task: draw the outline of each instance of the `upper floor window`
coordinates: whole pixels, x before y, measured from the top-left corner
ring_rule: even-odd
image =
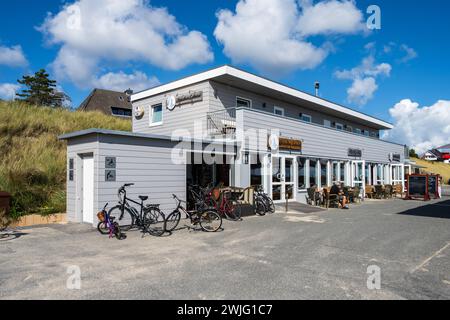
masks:
[[[150,124],[151,126],[158,125],[162,124],[163,120],[163,111],[162,104],[158,104],[158,105],[151,106],[150,119]]]
[[[311,123],[312,122],[312,118],[311,116],[306,114],[300,113],[299,116],[301,120],[307,122]]]
[[[357,128],[355,128],[354,131],[355,134],[362,134],[362,133],[361,129]]]
[[[284,116],[285,114],[284,108],[279,107],[275,106],[274,107],[274,114],[281,116]]]
[[[251,100],[239,97],[236,97],[236,107],[240,107],[251,108],[252,103]]]
[[[331,121],[329,120],[324,120],[324,126],[327,127],[331,128]]]
[[[127,117],[131,117],[132,115],[132,111],[130,109],[114,107],[111,107],[111,109],[112,115],[119,116]]]
[[[353,130],[352,126],[346,125],[345,127],[348,132],[353,132]]]
[[[371,133],[367,130],[362,130],[362,134],[366,136],[369,136],[370,134]]]
[[[344,128],[343,124],[339,123],[336,123],[335,126],[336,129],[339,130],[344,130]]]

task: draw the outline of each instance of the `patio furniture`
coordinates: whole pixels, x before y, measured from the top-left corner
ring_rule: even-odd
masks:
[[[388,199],[392,198],[393,196],[393,186],[391,185],[386,185],[385,188],[385,198]]]
[[[312,187],[307,189],[307,193],[306,198],[307,204],[313,206],[317,206],[320,200],[317,196],[316,189],[317,188]]]
[[[359,202],[357,203],[361,203],[362,200],[361,197],[360,187],[357,186],[353,188],[352,198],[353,202],[352,200],[353,203]]]
[[[326,188],[324,188],[323,191],[323,203],[324,205],[327,209],[331,207],[329,206],[336,205],[336,207],[339,207],[339,196],[335,194],[330,194],[330,189]]]
[[[376,185],[375,188],[375,197],[376,199],[380,199],[384,198],[384,189],[382,185]]]
[[[372,198],[370,199],[374,198],[374,186],[370,185],[366,185],[365,188],[365,193],[367,197],[368,198]]]
[[[401,198],[403,198],[403,186],[400,184],[398,184],[393,186],[393,197],[398,197],[396,196],[400,194]]]

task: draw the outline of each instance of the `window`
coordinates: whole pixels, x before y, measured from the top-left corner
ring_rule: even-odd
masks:
[[[326,160],[320,160],[320,174],[321,174],[320,178],[321,186],[322,188],[327,186],[328,174],[328,161]]]
[[[262,164],[258,155],[259,154],[252,154],[251,157],[252,157],[251,166],[251,185],[254,186],[258,186],[262,185]],[[254,165],[255,160],[252,160],[256,158],[256,162]]]
[[[343,163],[335,162],[333,162],[332,165],[332,182],[335,183],[339,183],[342,181],[340,172],[340,168],[343,167]]]
[[[309,183],[310,187],[317,185],[317,174],[316,169],[317,161],[315,160],[310,160],[309,169]]]
[[[306,114],[300,113],[300,119],[303,121],[311,123],[312,122],[312,118],[311,116]]]
[[[285,114],[284,108],[279,107],[275,106],[274,107],[274,114],[281,116],[284,116]]]
[[[111,107],[111,109],[112,115],[117,116],[130,117],[132,116],[132,112],[131,109],[121,108],[115,107]]]
[[[301,189],[305,189],[306,185],[305,173],[306,159],[302,158],[297,158],[298,166],[298,188]]]
[[[376,138],[377,137],[377,133],[376,132],[372,132],[371,131],[370,136]]]
[[[324,126],[327,127],[331,128],[331,121],[329,120],[324,120]]]
[[[336,129],[339,130],[344,130],[343,124],[339,123],[336,123],[335,126]]]
[[[161,125],[163,121],[163,111],[162,104],[158,104],[151,107],[150,120],[150,125]]]
[[[354,131],[355,134],[362,134],[362,133],[361,129],[357,128],[355,128]]]
[[[251,100],[238,97],[236,97],[236,107],[240,107],[251,108],[252,102],[251,104]]]
[[[353,132],[353,130],[352,126],[348,126],[347,124],[346,129],[348,132]]]
[[[366,136],[369,136],[370,134],[371,133],[367,130],[363,130],[363,134]]]

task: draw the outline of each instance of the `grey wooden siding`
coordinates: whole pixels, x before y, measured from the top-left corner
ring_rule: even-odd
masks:
[[[401,155],[401,161],[404,162],[404,146],[377,139],[370,138],[337,130],[306,123],[296,120],[289,119],[258,111],[241,109],[237,111],[237,119],[238,127],[241,125],[245,130],[254,129],[279,130],[279,134],[282,136],[303,140],[303,154],[312,157],[336,159],[355,159],[348,157],[348,149],[353,148],[362,149],[363,155],[362,159],[372,162],[389,163],[389,153],[397,153]],[[250,150],[256,150],[257,144],[254,142],[249,145]]]
[[[170,136],[177,130],[183,129],[188,131],[193,138],[194,136],[194,122],[199,122],[203,130],[203,134],[206,134],[206,116],[209,111],[209,93],[210,87],[209,82],[203,82],[191,86],[172,91],[135,102],[133,103],[133,107],[140,106],[144,107],[145,111],[145,114],[142,119],[137,119],[133,117],[133,132],[156,134],[166,135]],[[185,104],[176,108],[172,111],[169,111],[166,107],[165,101],[168,96],[187,93],[190,91],[203,91],[203,101],[190,104]],[[163,125],[150,127],[150,107],[160,103],[162,103],[163,107]],[[201,136],[196,134],[196,138]],[[184,136],[187,134],[181,134]]]
[[[89,136],[76,138],[69,141],[67,148],[67,169],[69,166],[69,159],[74,159],[74,177],[73,181],[69,181],[68,171],[67,174],[67,181],[66,208],[68,219],[69,221],[78,222],[82,222],[82,216],[81,207],[82,201],[81,197],[77,199],[77,194],[81,195],[82,179],[82,159],[80,156],[84,154],[94,154],[94,172],[96,172],[97,164],[96,157],[98,157],[98,143],[96,135],[91,135]],[[98,177],[94,176],[94,204],[98,196],[97,191]]]
[[[135,185],[127,189],[128,195],[131,199],[138,200],[138,195],[145,195],[150,197],[147,203],[156,203],[161,204],[161,209],[168,214],[176,206],[171,194],[175,194],[182,199],[186,199],[186,165],[174,164],[171,159],[172,149],[176,143],[168,141],[145,139],[139,139],[127,137],[107,136],[101,135],[99,145],[98,170],[99,174],[98,193],[99,208],[109,201],[110,207],[118,203],[117,192],[119,187],[126,183],[134,183]],[[116,178],[116,182],[105,182],[105,157],[116,157],[117,165]]]
[[[324,120],[328,120],[353,127],[353,129],[358,128],[372,132],[378,132],[378,130],[340,118],[329,116],[311,109],[297,105],[290,104],[273,98],[242,90],[234,87],[211,81],[210,83],[211,89],[209,90],[210,94],[210,111],[219,111],[225,108],[232,108],[236,106],[236,98],[237,96],[251,100],[253,109],[264,111],[270,113],[274,113],[274,106],[280,107],[284,109],[286,117],[290,117],[295,119],[299,119],[299,113],[311,115],[313,123],[324,125]],[[266,108],[263,108],[263,103],[266,103]]]

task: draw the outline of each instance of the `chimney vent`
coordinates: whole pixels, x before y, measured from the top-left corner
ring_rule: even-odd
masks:
[[[316,81],[315,84],[315,96],[318,97],[319,97],[320,82]]]

